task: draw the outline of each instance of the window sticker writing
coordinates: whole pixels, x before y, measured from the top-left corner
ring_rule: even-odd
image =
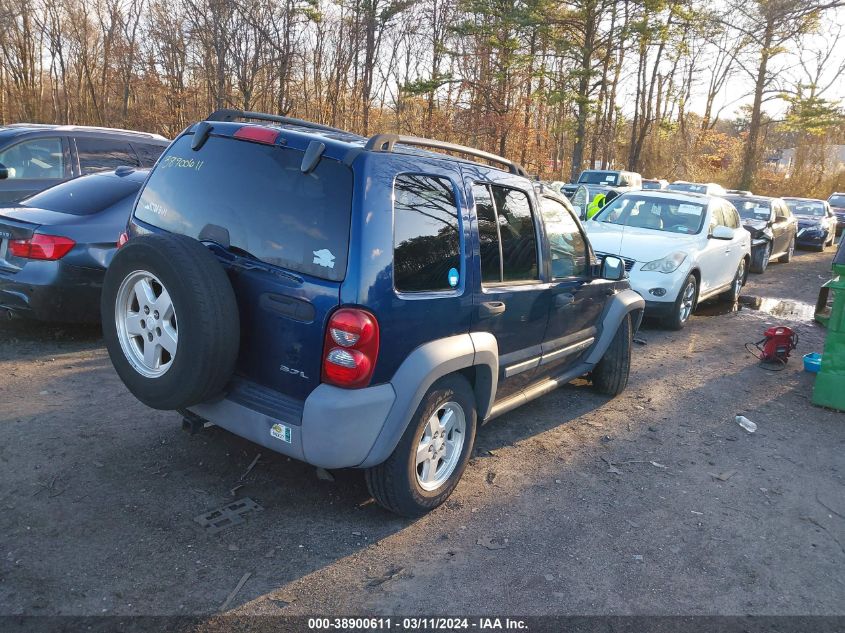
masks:
[[[166,157],[165,157],[161,164],[161,168],[173,168],[171,167],[186,169],[191,169],[198,171],[201,169],[205,161],[192,158],[187,158],[171,155]]]

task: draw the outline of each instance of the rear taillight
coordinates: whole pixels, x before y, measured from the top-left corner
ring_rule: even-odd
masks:
[[[125,245],[129,240],[129,233],[125,231],[120,233],[116,245],[118,249]]]
[[[15,257],[37,260],[43,260],[54,261],[62,258],[76,245],[75,241],[69,238],[58,236],[39,234],[35,234],[31,238],[19,240],[11,240],[8,245],[8,252]]]
[[[379,343],[379,333],[378,324],[374,316],[368,312],[359,309],[343,308],[332,314],[327,327],[324,346],[325,352],[322,367],[322,380],[327,383],[346,388],[357,388],[366,386],[372,377],[378,353]]]

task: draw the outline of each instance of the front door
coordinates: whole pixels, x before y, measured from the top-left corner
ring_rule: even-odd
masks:
[[[550,269],[549,274],[552,286],[551,310],[542,348],[542,353],[539,370],[542,375],[554,375],[575,364],[594,341],[598,334],[595,324],[600,321],[600,316],[608,297],[609,282],[602,280],[592,280],[590,274],[590,256],[583,231],[570,212],[559,202],[552,198],[542,197],[540,201],[544,227],[550,251],[548,258]]]
[[[476,247],[481,271],[481,284],[475,284],[473,330],[490,332],[497,338],[499,357],[497,400],[514,394],[531,382],[537,374],[550,305],[550,286],[541,279],[539,229],[532,203],[533,197],[526,191],[518,188],[525,180],[515,178],[513,187],[501,184],[502,178],[497,174],[497,185],[483,182],[483,171],[480,167],[474,175],[479,177],[468,182],[476,212],[478,243]]]
[[[7,205],[11,204],[70,178],[72,174],[67,143],[63,137],[49,137],[25,140],[0,150],[0,163],[9,170],[7,178],[0,181],[0,203]]]

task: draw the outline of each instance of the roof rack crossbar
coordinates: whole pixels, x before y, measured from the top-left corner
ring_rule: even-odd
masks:
[[[412,136],[385,133],[375,135],[369,138],[365,146],[365,150],[384,152],[392,152],[397,143],[401,144],[427,148],[431,148],[460,153],[483,159],[496,164],[505,166],[510,173],[526,177],[530,175],[521,165],[501,156],[473,148],[452,143]]]
[[[207,121],[212,121],[231,122],[237,119],[246,119],[271,122],[330,132],[349,134],[349,132],[341,129],[312,122],[306,120],[283,116],[250,111],[244,111],[232,109],[220,109],[215,111],[206,118]]]

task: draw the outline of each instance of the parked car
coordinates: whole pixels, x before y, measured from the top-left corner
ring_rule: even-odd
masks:
[[[752,257],[750,267],[751,272],[763,274],[772,258],[776,258],[783,263],[791,261],[796,245],[796,237],[799,231],[798,222],[783,199],[760,196],[755,196],[750,195],[730,195],[725,197],[738,211],[744,228],[751,234]]]
[[[632,338],[645,304],[629,287],[619,258],[606,258],[600,267],[577,219],[552,195],[538,197],[526,171],[509,160],[469,148],[412,137],[381,133],[368,139],[312,123],[265,114],[222,111],[189,128],[171,144],[142,188],[127,230],[129,239],[118,251],[106,274],[102,304],[104,338],[114,366],[129,390],[150,407],[180,411],[190,425],[212,422],[279,453],[325,468],[361,467],[376,502],[402,515],[419,515],[441,504],[455,487],[469,459],[477,426],[584,374],[601,393],[618,394],[627,382]],[[442,149],[495,162],[500,169],[430,151]]]
[[[612,191],[616,194],[628,191],[642,189],[642,178],[639,173],[621,170],[600,170],[591,169],[582,171],[576,183],[570,183],[562,186],[562,193],[571,199],[579,185],[586,185],[594,196],[599,193],[606,193]]]
[[[37,320],[61,322],[100,322],[100,294],[105,271],[116,249],[117,239],[126,226],[135,198],[148,171],[123,166],[115,171],[82,177],[62,183],[26,199],[17,206],[0,209],[0,314],[10,317],[23,317]]]
[[[749,233],[741,227],[739,215],[730,203],[720,197],[662,191],[624,193],[606,206],[601,212],[584,226],[599,258],[614,254],[622,258],[629,273],[631,286],[646,300],[646,313],[661,318],[670,329],[682,329],[699,302],[719,295],[736,302],[746,280],[750,257],[751,241]]]
[[[837,223],[836,234],[839,235],[845,228],[845,192],[835,192],[828,198],[828,202],[837,219]]]
[[[0,127],[0,204],[7,205],[69,179],[102,171],[113,170],[120,166],[151,167],[170,142],[160,135],[124,130],[83,126],[66,126],[20,123]]]
[[[647,190],[661,190],[666,189],[669,184],[668,180],[662,179],[642,179],[642,189]]]
[[[796,242],[798,246],[813,248],[823,252],[826,247],[835,245],[837,225],[837,218],[826,200],[788,197],[783,199],[791,212],[797,220],[797,227]]]
[[[679,180],[668,185],[665,190],[672,191],[694,193],[708,195],[724,196],[727,192],[722,186],[716,183],[696,183]]]

